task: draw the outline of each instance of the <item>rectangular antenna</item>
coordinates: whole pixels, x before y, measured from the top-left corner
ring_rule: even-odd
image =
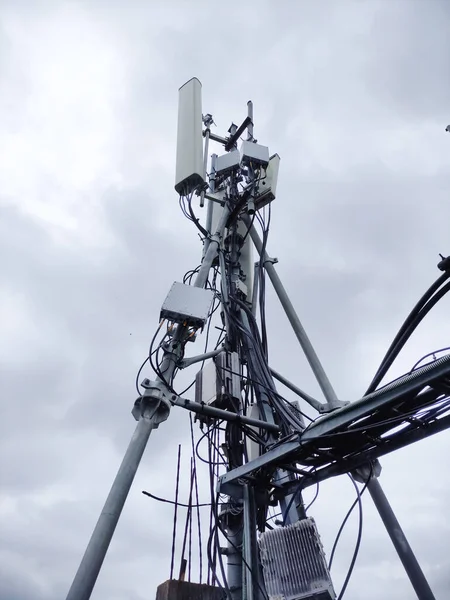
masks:
[[[204,183],[202,120],[201,83],[197,78],[192,78],[179,89],[178,123],[175,188],[180,195],[188,195]]]

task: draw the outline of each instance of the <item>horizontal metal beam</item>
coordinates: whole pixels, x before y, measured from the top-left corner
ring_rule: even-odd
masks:
[[[287,462],[290,456],[294,454],[300,447],[298,440],[286,442],[280,445],[251,461],[228,472],[219,478],[218,489],[221,493],[229,493],[238,479],[250,476],[252,472],[263,467],[271,466],[275,467],[277,463],[283,462]]]
[[[185,358],[179,361],[177,366],[181,369],[186,368],[194,364],[214,357],[223,352],[223,347],[215,350],[199,355],[192,357]]]
[[[210,132],[209,135],[209,139],[215,141],[224,145],[227,144],[228,140],[228,138],[224,138]],[[203,133],[203,136],[206,137],[206,129]]]
[[[270,423],[234,413],[226,410],[216,408],[203,403],[193,401],[183,398],[177,398],[171,401],[173,405],[182,407],[195,413],[204,415],[208,417],[215,418],[231,422],[236,422],[273,432],[279,432],[280,428],[276,424]]]
[[[402,434],[395,439],[388,441],[382,445],[376,447],[364,452],[357,456],[346,460],[341,463],[322,468],[316,471],[314,477],[309,480],[305,480],[304,488],[316,483],[351,471],[378,458],[422,440],[450,428],[450,416],[446,416],[422,428],[413,430]]]
[[[339,428],[344,428],[356,419],[380,408],[389,408],[389,404],[394,404],[412,393],[420,390],[450,373],[450,360],[446,358],[426,367],[420,372],[405,377],[368,397],[363,399],[322,418],[317,424],[313,424],[294,440],[279,445],[253,460],[228,472],[219,479],[219,490],[224,493],[231,492],[234,488],[238,479],[249,477],[258,469],[278,466],[288,462],[298,460],[311,442],[315,441]],[[386,439],[383,443],[376,447],[359,454],[318,470],[310,482],[305,481],[305,486],[325,479],[351,471],[361,465],[450,427],[450,416],[435,421],[418,429],[403,433],[390,440]]]
[[[437,361],[433,365],[429,365],[388,385],[381,389],[332,413],[321,418],[309,426],[302,435],[302,442],[310,441],[331,433],[340,428],[344,428],[356,420],[371,414],[375,411],[395,403],[435,382],[443,377],[450,375],[450,357],[446,357]]]

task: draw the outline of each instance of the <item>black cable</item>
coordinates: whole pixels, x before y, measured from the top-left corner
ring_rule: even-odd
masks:
[[[328,440],[334,437],[347,437],[355,433],[363,432],[369,429],[372,429],[391,424],[395,424],[415,415],[418,411],[426,409],[423,407],[421,408],[417,407],[412,410],[397,416],[386,419],[373,423],[368,423],[367,425],[360,427],[356,427],[342,431],[338,431],[328,434],[321,434],[319,439],[313,441],[319,442],[322,438]],[[435,399],[432,403],[429,408],[434,404],[440,401]]]
[[[192,499],[194,480],[194,473],[192,463],[192,458],[191,460],[191,467],[190,488],[188,506],[186,517],[185,527],[183,541],[181,556],[181,566],[183,566],[184,557],[186,548],[186,543],[188,539],[188,533],[190,524],[192,517]],[[181,578],[181,572],[180,575]]]
[[[297,498],[299,494],[301,494],[305,481],[305,477],[303,477],[299,482],[299,483],[294,492],[292,493],[291,498],[286,508],[282,514],[283,516],[283,523],[285,526],[287,516],[292,505]],[[313,476],[312,473],[311,476]]]
[[[254,571],[242,555],[242,550],[240,549],[231,541],[223,527],[221,525],[219,520],[218,525],[221,532],[224,536],[229,544],[239,553],[241,554],[241,559],[244,565],[250,573],[256,582],[261,592],[266,599],[269,600],[269,597],[265,589],[260,585],[259,578],[255,577]]]
[[[164,339],[167,335],[167,331],[163,339],[155,350],[153,349],[156,339],[164,321],[165,320],[161,320],[159,325],[151,341],[149,349],[149,361],[152,368],[156,375],[160,378],[162,382],[164,382],[171,391],[173,391],[171,387],[164,377],[159,369],[159,366],[154,364],[152,357],[158,350]]]
[[[294,410],[310,421],[313,422],[313,419],[291,404],[292,403],[277,392],[274,392],[272,388],[264,384],[260,381],[252,378],[247,375],[243,378],[247,381],[255,385],[258,385],[262,387],[275,397],[279,398],[280,400],[284,402]],[[225,366],[224,371],[228,372],[228,373],[241,376],[241,374]],[[302,426],[302,431],[306,431],[305,430]]]
[[[141,396],[141,392],[139,388],[139,378],[143,369],[148,361],[151,365],[151,357],[158,351],[159,347],[153,350],[152,351],[152,347],[161,328],[164,321],[163,319],[159,325],[152,339],[149,350],[149,354],[143,362],[140,367],[136,375],[135,384],[138,395]],[[164,340],[168,333],[167,331],[163,339]]]
[[[313,420],[305,413],[298,409],[290,402],[280,394],[274,390],[272,386],[262,383],[260,379],[256,379],[247,375],[245,377],[246,380],[254,385],[259,386],[265,389],[269,394],[269,400],[274,400],[276,405],[276,399],[279,399],[296,412],[297,412],[305,418],[312,422]],[[292,426],[292,417],[293,415],[289,412],[287,412],[287,408],[281,405],[277,405],[276,408],[283,412],[284,416],[286,414]],[[301,431],[305,430],[304,429],[304,425],[299,422],[295,421],[294,425],[298,428],[301,427]],[[228,368],[223,370],[235,375],[241,375]]]
[[[358,489],[358,495],[357,499],[353,502],[344,519],[339,529],[332,548],[328,565],[328,569],[331,569],[332,564],[335,552],[341,535],[346,523],[351,515],[353,510],[358,503],[366,489],[371,478],[373,473],[373,467],[371,464],[371,468],[369,476],[360,493]]]
[[[212,445],[222,460],[223,461],[217,464],[221,466],[226,464],[225,459],[218,448],[214,446],[214,442],[209,439],[210,432],[219,427],[224,421],[220,421],[212,427],[207,429],[207,431],[201,436],[197,442],[195,450],[195,454],[200,461],[206,464],[210,464],[209,455],[208,460],[204,459],[199,453],[199,446],[202,441],[207,437],[209,442],[208,448],[209,450]]]
[[[192,222],[193,222],[201,233],[204,238],[209,238],[210,236],[206,229],[201,226],[198,219],[195,214],[192,207],[192,194],[191,196],[186,198],[188,205],[189,214],[190,214]]]
[[[316,485],[316,489],[315,494],[313,498],[310,503],[309,503],[305,509],[305,513],[307,513],[318,497],[319,491],[319,481],[317,481]]]
[[[256,212],[255,212],[252,217],[248,228],[242,239],[241,243],[242,247],[247,238],[250,233],[252,226],[253,226],[256,215]]]
[[[208,323],[206,331],[205,345],[203,351],[204,355],[208,350],[210,331],[212,321],[212,317],[219,307],[220,305],[220,298],[217,303],[215,298],[213,305],[209,314],[207,318],[208,319]],[[182,391],[177,395],[182,396],[185,394],[195,385],[196,379],[195,379]],[[217,276],[217,270],[216,270],[213,281],[213,287],[210,289],[214,289],[217,293],[217,290],[215,290],[215,280]],[[200,369],[201,370],[203,369],[205,362],[203,359]]]
[[[191,502],[191,505],[188,510],[190,514],[189,524],[188,549],[188,581],[191,582],[192,564],[192,535],[193,515],[192,511],[193,507]],[[191,458],[191,465],[192,473],[191,477],[192,477],[194,484],[195,488],[196,473],[196,469],[193,465],[193,458]]]
[[[193,276],[198,273],[200,269],[200,265],[196,267],[197,268],[186,272],[183,278],[182,282],[185,284],[186,284],[190,285],[192,280]]]
[[[401,327],[390,346],[365,394],[367,395],[375,390],[400,351],[406,342],[424,317],[429,311],[450,288],[450,283],[439,290],[441,286],[450,276],[450,270],[442,274],[430,287],[414,307]]]
[[[236,320],[236,323],[239,329],[242,330],[251,342],[255,355],[258,360],[258,364],[253,363],[251,355],[247,356],[249,365],[253,370],[256,368],[261,376],[258,379],[258,385],[265,387],[270,391],[269,400],[272,400],[275,408],[278,409],[279,417],[284,419],[284,425],[289,424],[300,431],[304,429],[304,424],[296,420],[294,415],[277,400],[281,400],[287,402],[281,395],[276,392],[272,377],[270,373],[266,358],[263,354],[256,324],[254,320],[254,316],[245,304],[235,297],[234,301],[246,311],[249,317],[250,326],[254,328],[254,332],[249,331],[244,325]],[[311,420],[309,416],[299,411],[305,418]],[[266,380],[266,384],[260,383],[262,379]],[[255,378],[252,372],[253,380]]]
[[[436,360],[435,355],[442,352],[450,351],[450,347],[446,347],[430,352],[424,355],[421,359],[417,361],[411,369],[410,372],[411,373],[416,370],[422,361],[427,358],[433,355],[433,359]]]
[[[357,539],[354,552],[352,558],[347,574],[337,600],[342,600],[346,590],[352,574],[356,561],[359,551],[362,537],[363,523],[363,511],[362,507],[361,494],[355,481],[352,475],[349,472],[348,475],[352,482],[355,488],[357,494],[357,498],[356,502],[358,503],[359,511],[359,521]]]
[[[379,370],[374,380],[377,384],[381,381],[399,353],[420,323],[426,315],[449,290],[450,292],[450,282],[449,282],[444,286],[433,296],[416,316],[409,327],[405,330],[403,334],[397,342],[386,360],[384,361],[382,366]]]
[[[263,218],[262,245],[261,255],[259,263],[259,304],[260,310],[261,330],[262,348],[263,346],[264,355],[267,359],[268,353],[268,348],[267,335],[265,311],[265,284],[266,280],[265,276],[264,257],[268,239],[271,214],[271,208],[269,203],[269,212],[267,226],[265,222],[265,218]]]
[[[172,545],[171,554],[170,579],[173,580],[174,560],[175,554],[176,534],[177,515],[178,509],[178,503],[179,481],[180,470],[181,452],[181,443],[178,447],[177,472],[176,479],[175,502],[173,503],[175,506],[173,524]]]
[[[207,552],[210,559],[210,567],[215,580],[221,589],[225,589],[226,594],[229,600],[233,600],[233,598],[228,584],[222,557],[220,550],[220,544],[218,534],[219,515],[217,513],[217,504],[219,496],[215,494],[214,485],[214,471],[212,465],[215,460],[212,455],[212,448],[218,445],[210,443],[208,447],[210,462],[210,483],[211,505],[211,518],[214,518],[214,524],[211,528],[211,541],[213,535],[215,544],[214,551],[211,557],[211,551]],[[216,557],[218,557],[219,566],[222,574],[223,586],[221,585],[216,573]]]
[[[195,490],[197,506],[197,515],[198,533],[199,555],[199,583],[202,583],[202,570],[203,565],[202,544],[201,523],[199,501],[198,482],[196,466],[196,462],[195,445],[193,424],[192,413],[189,413],[190,421],[191,441],[192,453],[192,457],[195,473]]]
[[[161,502],[180,506],[178,507],[189,508],[190,505],[188,504],[177,502],[154,495],[147,491],[142,491],[141,493],[153,499]],[[193,504],[191,505],[193,508],[202,507],[208,507],[212,505],[209,503],[200,503],[198,504]]]
[[[148,361],[149,361],[149,358],[148,355],[141,365],[137,373],[135,381],[135,384],[138,395],[141,396],[141,391],[139,388],[139,378],[143,369]]]

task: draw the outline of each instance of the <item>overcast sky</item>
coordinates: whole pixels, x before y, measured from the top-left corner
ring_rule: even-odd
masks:
[[[0,287],[1,341],[0,600],[58,600],[64,598],[135,426],[130,413],[135,397],[134,378],[159,320],[159,308],[172,282],[199,263],[201,248],[196,231],[181,214],[173,187],[178,87],[195,75],[203,82],[203,111],[213,113],[219,135],[246,116],[246,100],[254,100],[256,138],[281,156],[278,196],[274,204],[269,252],[279,258],[279,272],[340,398],[356,400],[363,392],[403,319],[437,274],[438,253],[450,254],[450,135],[444,132],[450,120],[450,4],[444,0],[227,2],[119,1],[98,0],[61,2],[1,0],[0,5]],[[142,488],[163,496],[173,496],[177,445],[182,442],[186,481],[189,457],[188,421],[176,408],[168,421],[153,433],[92,598],[96,600],[154,600],[156,586],[169,577],[172,510],[141,495]],[[384,459],[381,481],[438,599],[447,599],[450,586],[449,471],[450,434],[444,433]],[[361,552],[346,597],[353,600],[412,600],[415,596],[371,501],[367,496]],[[271,364],[318,398],[320,391],[272,294],[268,297]],[[342,519],[355,495],[346,477],[323,484],[313,511],[328,555]],[[392,371],[393,377],[407,370],[425,353],[448,344],[448,302],[443,301],[421,326]],[[355,545],[357,520],[354,515],[345,532],[331,574],[339,591]]]

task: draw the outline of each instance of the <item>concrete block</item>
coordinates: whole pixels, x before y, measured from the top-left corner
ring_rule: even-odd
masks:
[[[156,600],[226,600],[226,593],[217,587],[204,584],[198,584],[184,581],[174,580],[168,580],[157,587]]]

